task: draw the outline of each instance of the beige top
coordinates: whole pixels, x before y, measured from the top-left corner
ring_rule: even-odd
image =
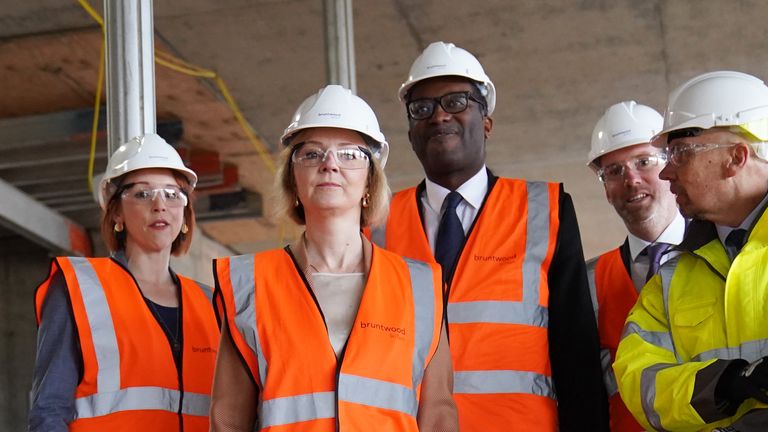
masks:
[[[258,390],[244,363],[239,357],[226,324],[224,325],[215,369],[210,413],[211,431],[222,432],[253,432],[257,417]],[[436,352],[425,369],[417,418],[418,429],[423,431],[446,432],[458,431],[458,418],[455,403],[452,397],[453,385],[453,369],[444,326]],[[326,319],[331,343],[338,357],[347,339],[359,305],[365,278],[363,274],[348,274],[344,275],[313,273],[306,278],[312,282],[313,289]],[[370,267],[372,246],[366,238],[364,245],[367,275]],[[331,280],[347,277],[346,288],[335,289],[327,287]],[[296,259],[302,267],[306,267],[305,254],[297,254]]]
[[[359,307],[365,282],[365,275],[361,273],[338,274],[330,273],[312,273],[313,282],[312,288],[321,310],[325,319],[330,341],[337,358],[338,358],[347,341]]]

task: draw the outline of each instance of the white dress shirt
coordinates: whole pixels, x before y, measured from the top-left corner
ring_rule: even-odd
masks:
[[[484,164],[480,171],[459,187],[457,191],[463,198],[457,207],[456,211],[466,235],[473,223],[488,191],[488,174]],[[443,202],[451,191],[431,181],[427,177],[425,191],[420,198],[423,211],[424,227],[431,249],[434,255],[437,232],[443,212]]]
[[[672,222],[654,242],[649,242],[639,238],[631,234],[628,234],[628,240],[631,259],[631,274],[632,280],[636,288],[639,292],[646,283],[645,279],[650,266],[649,255],[641,255],[643,250],[652,243],[667,243],[673,245],[677,245],[681,243],[683,239],[685,230],[685,220],[679,212]],[[660,265],[680,253],[672,251],[663,255],[660,260]]]

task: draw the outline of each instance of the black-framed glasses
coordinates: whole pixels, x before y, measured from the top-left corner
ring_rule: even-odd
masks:
[[[667,160],[667,155],[663,153],[650,154],[640,155],[621,162],[610,164],[597,170],[597,174],[601,182],[605,183],[612,182],[618,182],[623,181],[623,177],[627,169],[632,169],[638,172],[644,172],[649,171],[659,165],[665,165]]]
[[[409,101],[407,105],[408,116],[414,120],[422,120],[431,118],[438,103],[446,113],[455,114],[465,111],[467,109],[470,100],[477,103],[485,108],[485,103],[473,96],[471,92],[466,91],[456,92],[448,93],[436,98],[422,98]]]
[[[721,148],[733,147],[735,143],[722,144],[716,143],[682,143],[684,144],[673,145],[669,145],[664,148],[664,152],[672,164],[676,166],[681,166],[687,164],[690,160],[692,156],[698,153]]]
[[[167,207],[174,207],[172,208],[184,207],[188,204],[189,200],[187,193],[179,187],[168,185],[160,187],[154,187],[144,183],[130,183],[123,186],[120,196],[123,201],[129,201],[139,204],[148,205],[154,201],[158,196],[161,197]]]
[[[336,162],[341,169],[363,169],[369,167],[371,156],[371,152],[364,147],[355,145],[349,145],[334,149],[333,148],[325,149],[318,144],[301,142],[297,144],[292,154],[291,159],[293,163],[303,167],[316,167],[325,162],[330,154],[334,155]]]

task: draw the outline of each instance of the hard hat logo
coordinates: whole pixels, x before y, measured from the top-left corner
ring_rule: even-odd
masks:
[[[176,150],[157,134],[150,133],[145,135],[133,138],[119,147],[109,159],[106,171],[100,182],[98,199],[102,208],[106,208],[107,203],[116,190],[114,180],[130,172],[141,169],[160,168],[167,168],[178,172],[184,176],[189,183],[190,188],[194,188],[197,182],[197,175],[190,169],[186,167]]]
[[[337,118],[335,119],[341,118],[341,114],[339,113],[320,113],[319,112],[318,117],[322,117],[326,116],[328,117]]]
[[[353,94],[350,90],[338,85],[328,85],[303,101],[292,117],[292,121],[285,130],[281,138],[282,144],[286,146],[290,145],[292,138],[301,130],[318,127],[329,127],[353,130],[369,138],[373,142],[372,154],[378,159],[383,168],[388,158],[389,147],[384,135],[381,131],[376,115],[368,104],[361,98]]]
[[[496,102],[496,93],[494,85],[475,56],[463,49],[458,47],[451,43],[435,42],[428,46],[414,62],[411,67],[408,78],[401,86],[398,95],[400,101],[404,102],[411,88],[420,81],[441,76],[455,76],[464,77],[476,83],[482,95],[486,98],[487,106],[487,115],[492,115]]]

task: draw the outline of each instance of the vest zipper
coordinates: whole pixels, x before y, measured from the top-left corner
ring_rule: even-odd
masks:
[[[450,341],[450,336],[448,316],[448,308],[449,298],[452,287],[455,274],[462,257],[465,247],[474,231],[476,225],[482,214],[489,197],[493,191],[498,177],[494,176],[486,167],[488,178],[487,191],[471,225],[465,236],[464,243],[462,244],[453,267],[452,272],[449,278],[445,278],[445,290],[441,290],[443,293],[443,319],[445,322],[446,338]],[[424,219],[419,198],[420,194],[417,192],[417,206],[422,224]]]
[[[184,394],[183,389],[183,377],[182,373],[184,352],[183,333],[182,299],[181,292],[181,280],[176,277],[174,280],[179,300],[177,330],[180,348],[178,363],[177,363],[173,347],[172,335],[161,325],[159,321],[160,317],[155,315],[151,308],[147,305],[150,313],[155,319],[162,332],[166,335],[166,339],[169,345],[173,361],[177,371],[177,378],[180,398],[177,412],[177,416],[179,420],[179,431],[183,432],[184,428],[182,410]],[[121,267],[132,279],[136,288],[141,296],[145,299],[145,303],[150,300],[144,297],[137,281],[129,269],[118,260],[111,256],[112,261]]]
[[[180,357],[177,365],[177,376],[179,392],[180,397],[179,398],[178,414],[180,428],[180,432],[184,432],[184,418],[182,412],[184,397],[183,363],[184,361],[184,347],[183,324],[183,305],[181,289],[181,282],[179,279],[178,292],[179,301],[178,316],[178,327],[177,331],[178,335],[178,342],[180,347],[179,352]]]
[[[305,287],[312,299],[320,315],[326,329],[326,334],[328,334],[328,330],[327,323],[322,310],[308,280],[298,264],[290,248],[287,246],[283,249],[286,251],[293,262],[296,270],[304,283]],[[338,398],[339,380],[342,361],[346,350],[346,343],[340,356],[337,360],[336,371],[335,375],[336,387],[334,394],[335,404],[334,408],[335,412],[335,417],[336,431],[340,432],[340,424],[338,412],[339,402]],[[329,335],[328,340],[330,346],[330,337]],[[331,344],[331,350],[335,353]],[[350,330],[350,338],[352,332]],[[354,329],[354,322],[353,324],[353,331]]]

